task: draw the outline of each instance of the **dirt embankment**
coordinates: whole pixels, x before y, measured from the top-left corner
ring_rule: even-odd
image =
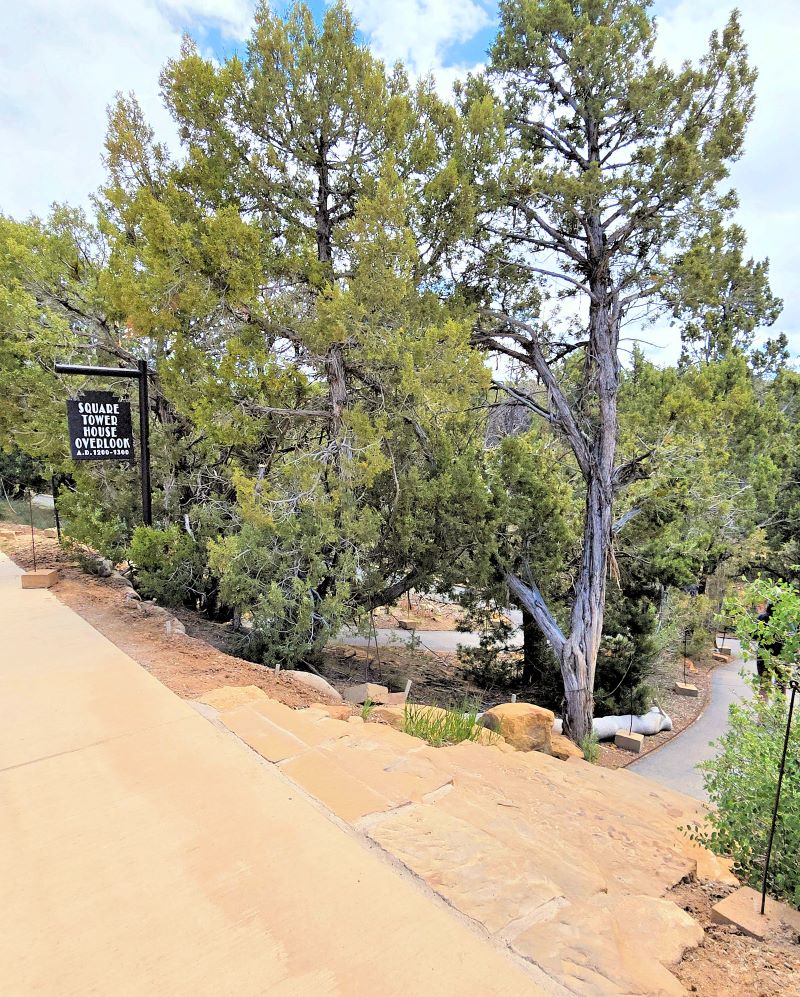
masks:
[[[37,568],[59,568],[60,580],[53,593],[129,656],[138,662],[181,698],[194,699],[211,690],[226,685],[256,685],[270,696],[292,707],[303,707],[325,699],[322,694],[285,675],[262,666],[228,655],[204,639],[168,631],[167,623],[174,615],[150,603],[126,597],[132,590],[120,578],[101,578],[86,574],[73,558],[60,549],[56,541],[36,533]],[[33,566],[29,531],[18,531],[14,539],[0,541],[0,548],[23,568],[29,571]]]

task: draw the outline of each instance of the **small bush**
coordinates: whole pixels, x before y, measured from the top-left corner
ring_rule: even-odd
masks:
[[[787,718],[784,694],[776,692],[769,702],[756,695],[751,701],[731,706],[728,730],[719,741],[721,752],[716,758],[701,765],[706,789],[712,806],[706,829],[694,828],[691,836],[717,853],[733,858],[735,872],[747,884],[760,890]],[[800,908],[800,763],[800,722],[793,722],[770,868],[770,892]]]
[[[164,530],[141,526],[134,531],[129,550],[129,560],[135,566],[138,591],[147,597],[172,606],[186,605],[193,607],[207,587],[207,566],[204,548],[176,524]]]
[[[473,704],[464,703],[462,709],[456,709],[440,711],[427,706],[406,704],[404,715],[404,732],[413,736],[418,737],[437,747],[449,744],[456,744],[466,740],[475,741],[479,740],[484,729],[477,721],[478,708]]]
[[[596,733],[592,732],[584,737],[579,745],[584,755],[584,759],[592,764],[597,764],[600,756],[600,746],[599,739]]]
[[[719,854],[732,857],[736,873],[749,885],[760,889],[787,722],[787,698],[781,690],[781,679],[789,680],[800,654],[800,591],[795,585],[758,578],[732,599],[726,600],[726,609],[745,648],[753,653],[761,642],[777,683],[752,679],[753,697],[730,708],[728,729],[719,740],[720,754],[700,766],[712,808],[705,828],[692,828],[692,837]],[[800,908],[800,719],[800,703],[796,702],[773,846],[768,885],[772,894]],[[755,608],[766,601],[773,609],[768,621],[758,616]],[[765,649],[772,647],[774,656]]]

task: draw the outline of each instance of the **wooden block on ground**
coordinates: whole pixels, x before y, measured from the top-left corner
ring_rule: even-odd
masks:
[[[36,589],[49,588],[55,585],[59,579],[58,570],[39,569],[35,571],[29,571],[21,576],[21,585],[23,589]]]
[[[698,687],[690,683],[676,682],[674,686],[674,692],[680,695],[695,698],[699,696],[699,692]]]
[[[741,887],[712,907],[711,914],[712,920],[720,924],[731,924],[744,933],[761,940],[781,922],[800,931],[800,912],[783,903],[767,898],[764,916],[760,914],[761,894],[749,887]]]
[[[362,704],[369,701],[375,704],[384,704],[387,700],[389,694],[387,687],[371,683],[361,683],[361,684],[349,687],[344,690],[343,695],[344,700],[356,704]]]
[[[712,660],[719,662],[726,662],[730,659],[723,654],[716,651],[712,653]]]
[[[618,730],[615,736],[615,745],[621,749],[636,753],[640,753],[644,742],[644,735],[635,732],[631,732],[623,730]]]
[[[727,659],[731,659],[733,655],[732,649],[727,647],[717,647],[714,652],[727,658]]]

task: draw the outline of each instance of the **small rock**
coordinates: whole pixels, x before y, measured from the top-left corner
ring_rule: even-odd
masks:
[[[398,730],[403,730],[405,719],[405,710],[404,706],[376,706],[370,713],[368,719],[372,722],[382,722]]]
[[[342,702],[332,704],[330,703],[316,703],[311,705],[310,709],[317,709],[323,711],[326,715],[332,719],[341,720],[349,720],[353,715],[351,706]]]
[[[124,598],[126,602],[141,602],[141,596],[133,588],[129,588],[124,594]]]
[[[229,710],[258,701],[262,701],[268,698],[265,692],[256,685],[230,687],[226,686],[211,690],[198,697],[199,701],[213,707],[221,712]]]
[[[373,683],[363,683],[355,686],[347,687],[344,691],[343,696],[344,700],[360,705],[368,701],[374,704],[385,704],[389,695],[387,687],[378,685]]]
[[[487,727],[478,727],[475,739],[476,743],[486,745],[499,747],[501,744],[505,744],[505,740],[501,734],[491,730]]]
[[[583,760],[584,756],[583,752],[579,746],[562,734],[551,734],[551,754],[562,761],[566,761],[572,758]]]
[[[181,635],[185,635],[186,631],[185,627],[181,621],[173,617],[165,621],[164,628],[165,632],[169,635],[173,635],[177,634]]]

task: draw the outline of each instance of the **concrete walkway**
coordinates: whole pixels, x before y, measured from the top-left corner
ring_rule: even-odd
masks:
[[[18,568],[0,554],[0,884],[0,993],[7,997],[42,995],[288,995],[541,994],[528,969],[321,807],[276,769],[169,691],[47,591],[21,591]]]
[[[732,639],[729,643],[735,654],[729,663],[718,666],[712,674],[711,696],[705,710],[694,724],[661,747],[629,765],[628,769],[700,800],[707,800],[701,772],[695,766],[714,757],[719,753],[712,745],[727,729],[729,706],[733,703],[749,697],[752,691],[739,674],[744,667],[747,671],[755,671],[754,663],[744,663],[738,641]]]

